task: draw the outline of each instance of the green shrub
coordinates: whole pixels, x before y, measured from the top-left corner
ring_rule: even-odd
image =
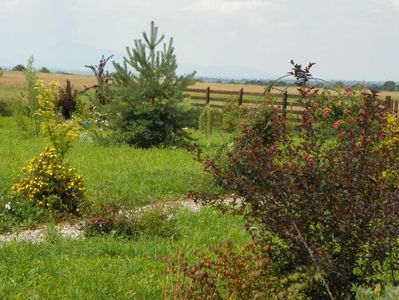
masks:
[[[232,133],[236,131],[239,127],[243,119],[246,115],[248,113],[248,109],[245,108],[237,105],[236,101],[228,101],[224,106],[222,109],[222,123],[221,127],[223,131],[230,133]]]
[[[109,205],[104,205],[104,206],[87,221],[85,227],[86,236],[93,236],[101,234],[107,234],[111,233],[118,236],[135,239],[143,236],[148,237],[175,238],[179,237],[175,215],[176,211],[170,207],[157,206],[145,208],[142,210],[132,211],[117,205]]]
[[[141,148],[146,148],[160,146],[182,145],[190,140],[189,134],[183,129],[182,115],[186,113],[178,106],[172,105],[165,103],[157,104],[144,104],[127,107],[110,123],[115,132],[115,137],[117,141],[133,146]]]
[[[390,286],[382,286],[381,284],[377,284],[372,288],[358,288],[356,292],[356,300],[390,300],[399,299],[399,288]]]
[[[263,146],[267,146],[275,142],[278,138],[279,132],[277,129],[276,124],[272,123],[280,120],[278,118],[273,110],[267,107],[260,107],[250,112],[247,116],[247,120],[244,126],[244,129],[261,138]]]
[[[11,232],[17,229],[22,228],[33,228],[37,226],[37,225],[50,219],[50,217],[47,210],[42,208],[38,206],[33,206],[23,198],[13,195],[3,190],[0,194],[0,232]]]
[[[56,150],[62,159],[71,146],[72,141],[77,137],[81,129],[79,118],[73,117],[71,120],[65,121],[63,116],[56,106],[56,97],[58,93],[58,82],[51,82],[48,87],[41,81],[37,81],[35,88],[38,94],[37,97],[38,106],[33,115],[41,121],[41,127],[43,135],[46,141]]]
[[[17,183],[11,186],[16,195],[27,198],[33,204],[39,207],[60,212],[69,212],[77,215],[86,205],[84,201],[85,195],[85,190],[82,177],[77,174],[76,170],[68,164],[63,163],[61,157],[54,148],[47,148],[41,153],[39,157],[35,157],[28,162],[28,167],[21,169],[23,173]]]
[[[0,116],[11,116],[13,113],[13,105],[8,101],[0,101]]]

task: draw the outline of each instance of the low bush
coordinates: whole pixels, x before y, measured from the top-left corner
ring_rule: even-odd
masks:
[[[23,198],[17,196],[3,190],[0,194],[0,232],[11,232],[17,229],[22,228],[34,228],[39,224],[49,220],[50,216],[47,210],[42,207],[38,206],[33,206]]]
[[[91,218],[86,222],[85,231],[87,236],[94,236],[104,234],[111,234],[122,237],[135,239],[143,236],[150,237],[173,238],[179,237],[175,215],[175,211],[171,208],[155,206],[136,211],[129,210],[121,206],[108,204],[101,207],[97,213],[93,214]]]
[[[161,146],[166,146],[183,145],[191,140],[189,134],[183,129],[184,122],[183,122],[185,111],[178,106],[161,103],[155,104],[147,104],[133,105],[122,110],[115,117],[111,123],[111,127],[115,129],[115,139],[122,143],[141,148],[147,148]]]
[[[80,214],[80,212],[86,205],[84,201],[85,197],[85,190],[82,178],[73,167],[66,163],[63,163],[60,156],[54,148],[47,148],[41,153],[39,157],[35,157],[28,162],[28,167],[22,169],[22,174],[19,180],[12,188],[16,195],[24,197],[33,204],[39,207],[62,212],[69,212],[75,214]]]
[[[184,255],[179,258],[179,261],[172,262],[169,271],[174,278],[171,299],[293,299],[308,299],[304,293],[309,286],[308,277],[306,273],[302,272],[295,272],[286,275],[282,274],[276,274],[276,270],[270,255],[270,246],[261,244],[254,241],[248,244],[240,251],[235,250],[230,240],[225,240],[221,244],[212,246],[212,254],[208,255],[198,250],[194,251],[196,262]]]
[[[0,116],[11,116],[13,113],[13,105],[8,101],[0,101]]]
[[[248,109],[247,109],[242,106],[238,106],[235,100],[234,101],[230,100],[223,106],[222,111],[222,120],[221,129],[226,132],[229,133],[233,133],[239,128],[242,121],[248,112]]]

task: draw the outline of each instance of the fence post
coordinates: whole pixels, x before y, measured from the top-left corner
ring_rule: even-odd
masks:
[[[239,92],[238,102],[238,106],[241,106],[243,102],[243,88],[241,88]]]
[[[385,99],[385,105],[387,110],[390,111],[391,109],[392,100],[391,102],[391,96],[386,96]]]
[[[210,101],[210,87],[207,87],[205,93],[206,91],[206,100],[205,98],[206,103],[204,104],[208,105]]]
[[[285,121],[286,118],[286,112],[288,101],[288,94],[286,90],[283,94],[282,105],[282,116]]]

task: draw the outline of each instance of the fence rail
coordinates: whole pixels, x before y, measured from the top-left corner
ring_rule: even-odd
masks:
[[[219,90],[208,88],[189,88],[185,90],[185,94],[189,96],[193,105],[201,107],[207,106],[219,108],[223,108],[227,102],[235,101],[238,106],[242,105],[248,107],[256,105],[265,95],[265,93],[255,92],[244,92],[243,88],[235,91],[229,90]],[[303,110],[304,104],[297,101],[300,99],[300,95],[294,94],[290,94],[286,91],[282,93],[268,93],[267,96],[273,99],[272,105],[277,108],[277,112],[282,114],[283,117],[290,121],[300,121],[303,114]],[[391,96],[386,96],[385,99],[376,99],[381,103],[385,105],[387,109],[396,114],[398,114],[399,108],[399,100],[393,100]],[[330,96],[333,100],[337,96]]]

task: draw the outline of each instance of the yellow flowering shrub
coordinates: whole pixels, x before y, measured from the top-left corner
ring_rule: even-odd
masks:
[[[22,169],[23,173],[19,181],[11,187],[17,195],[25,197],[34,204],[41,207],[56,211],[67,212],[78,214],[84,204],[85,189],[82,178],[75,169],[68,164],[63,163],[60,154],[53,148],[46,147],[39,157],[35,157],[28,162],[28,167]]]
[[[65,121],[60,111],[57,109],[55,100],[59,89],[59,83],[54,81],[50,82],[48,86],[46,86],[43,81],[37,80],[35,88],[38,93],[37,99],[38,101],[38,109],[35,110],[34,115],[40,118],[41,122],[41,127],[44,137],[56,150],[60,154],[62,158],[71,146],[71,142],[78,136],[81,128],[79,119],[74,116],[71,120]]]
[[[380,135],[381,141],[376,145],[375,150],[377,155],[392,154],[394,158],[396,154],[397,159],[399,159],[399,156],[397,156],[397,149],[399,149],[399,125],[398,120],[396,115],[390,114],[387,117],[386,125],[383,129]],[[382,178],[395,185],[399,187],[399,170],[391,168],[393,169],[388,169],[382,172]]]

